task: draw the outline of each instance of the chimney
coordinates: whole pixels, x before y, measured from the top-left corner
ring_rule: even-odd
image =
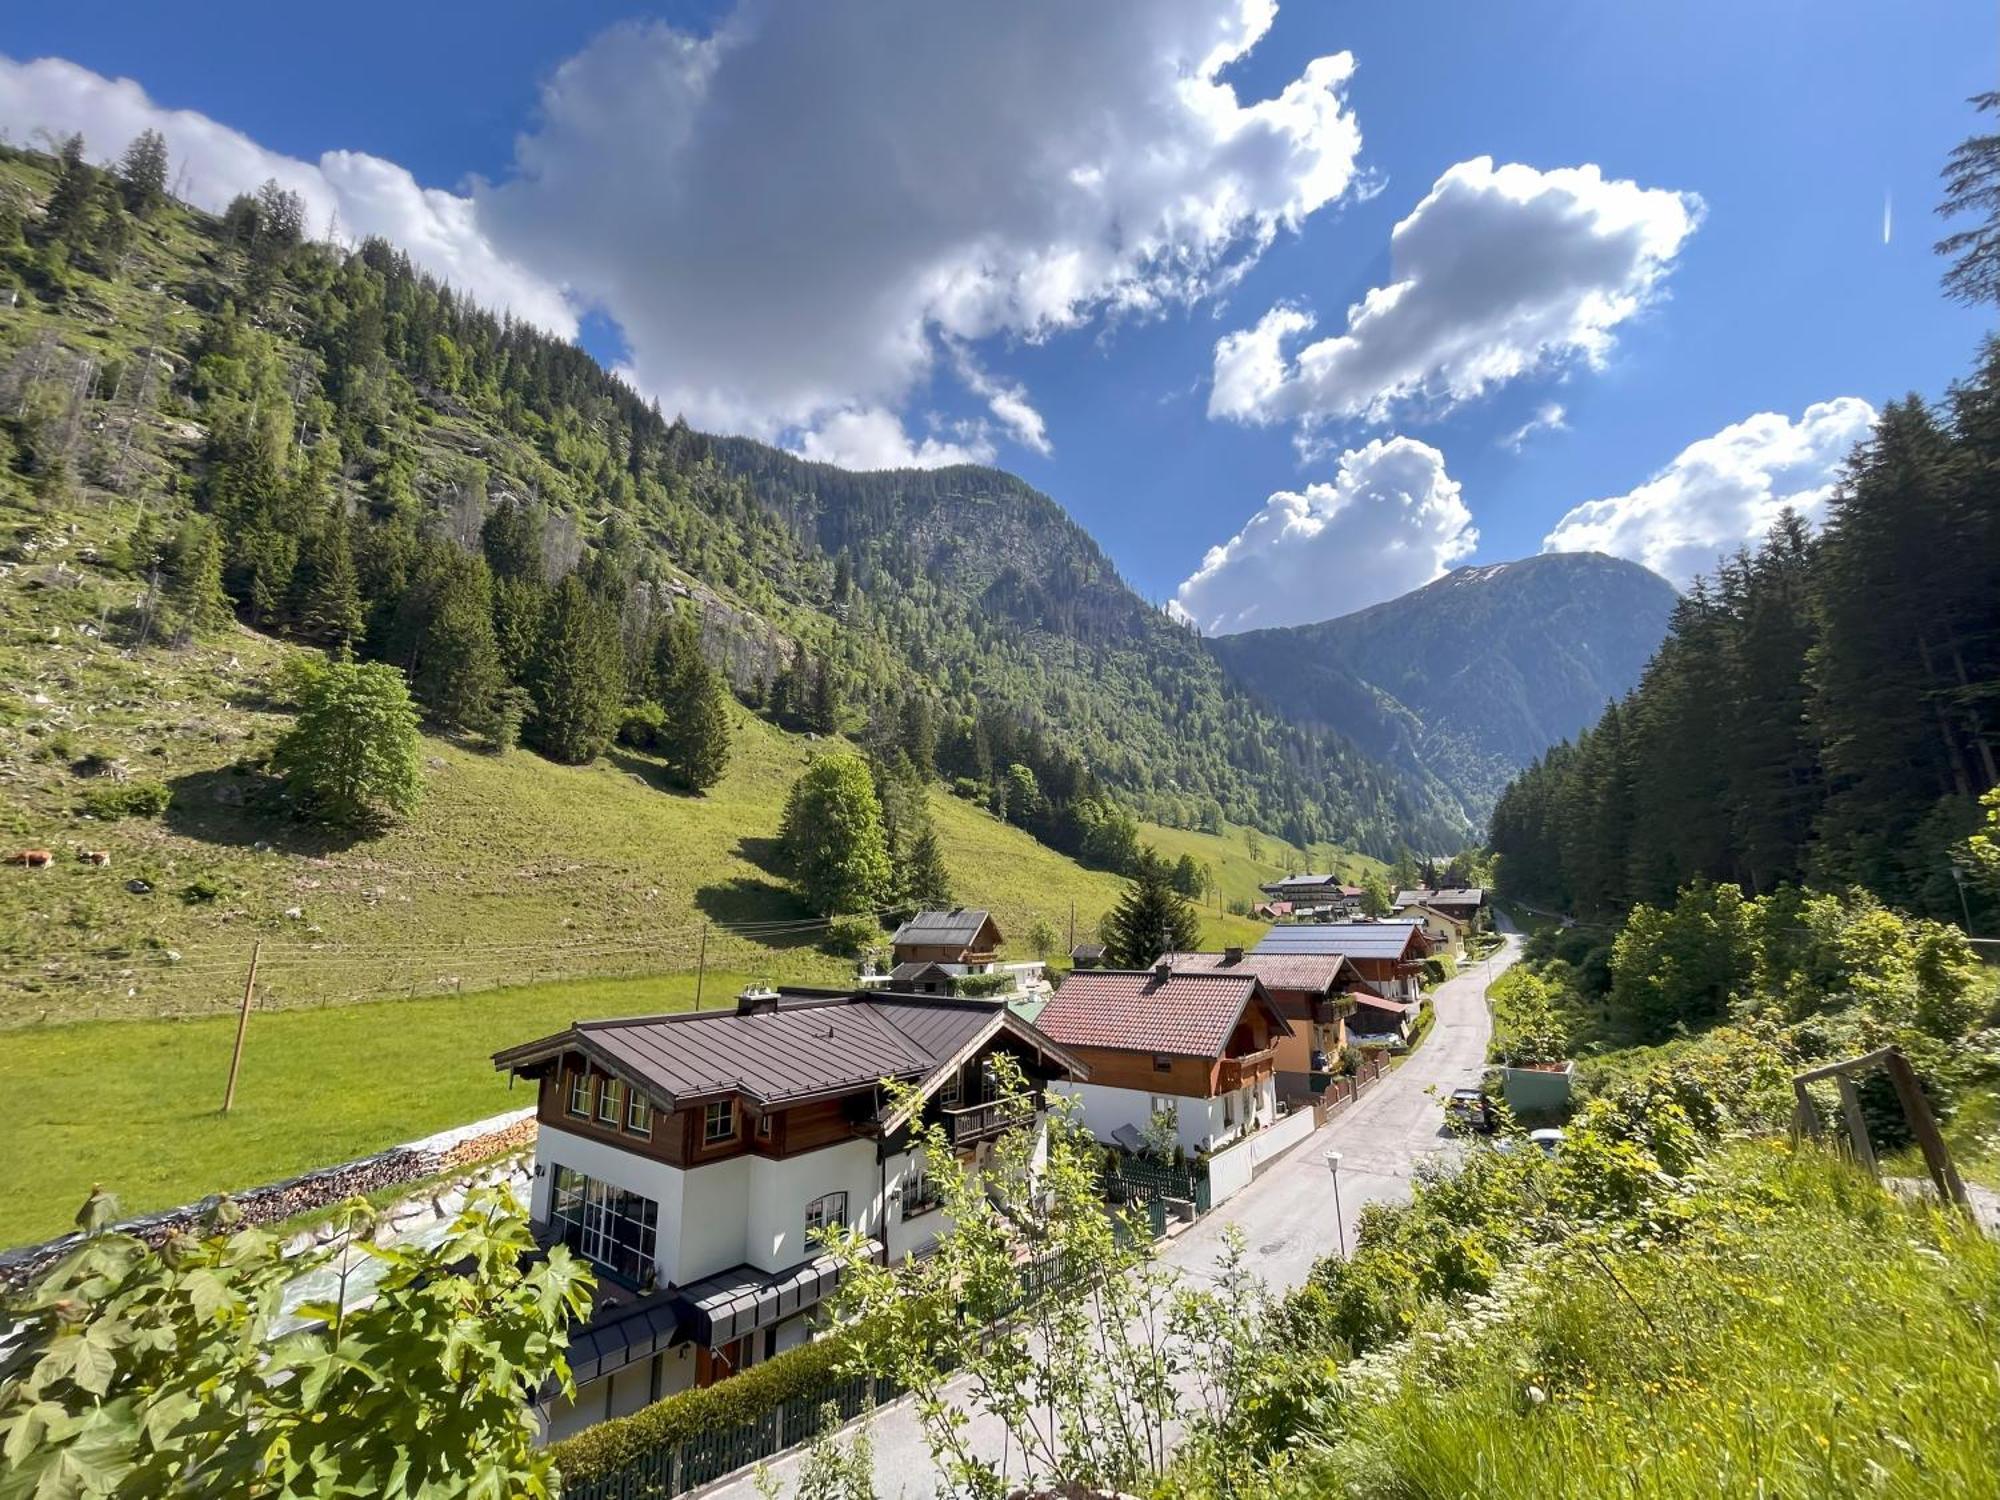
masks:
[[[776,991],[765,986],[753,985],[740,993],[737,1000],[737,1012],[739,1016],[748,1016],[763,1013],[775,1013],[778,1007],[778,995]]]
[[[1245,954],[1244,948],[1240,946],[1226,946],[1223,951],[1225,965],[1231,966],[1241,963]]]
[[[1153,972],[1158,980],[1163,981],[1171,979],[1173,972],[1171,963],[1163,956],[1154,966]]]

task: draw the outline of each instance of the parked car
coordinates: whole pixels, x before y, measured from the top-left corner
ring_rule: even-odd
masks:
[[[1546,1127],[1529,1131],[1528,1140],[1547,1155],[1552,1156],[1556,1155],[1561,1147],[1565,1138],[1565,1131],[1559,1127]]]
[[[1467,1128],[1490,1135],[1497,1126],[1497,1119],[1493,1104],[1484,1091],[1476,1087],[1462,1087],[1453,1090],[1445,1105],[1447,1122],[1458,1121]]]

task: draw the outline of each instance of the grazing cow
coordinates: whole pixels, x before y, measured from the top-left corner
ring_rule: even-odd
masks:
[[[19,851],[9,856],[6,863],[36,868],[47,867],[52,861],[52,852],[46,849],[30,849]]]
[[[109,850],[101,850],[79,849],[77,855],[78,860],[94,866],[105,867],[111,863],[111,855]]]

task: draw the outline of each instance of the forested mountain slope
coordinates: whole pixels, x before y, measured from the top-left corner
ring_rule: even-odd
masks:
[[[1174,825],[1213,827],[1221,817],[1258,824],[1301,846],[1330,838],[1373,853],[1457,848],[1465,836],[1450,793],[1421,764],[1391,763],[1362,752],[1340,718],[1297,723],[1261,707],[1231,680],[1193,634],[1148,605],[1122,579],[1094,541],[1056,503],[1012,475],[984,467],[856,473],[802,460],[758,442],[715,439],[713,453],[808,545],[834,560],[833,607],[853,631],[891,642],[914,673],[969,703],[1004,703],[1039,734],[1065,745],[1148,816]],[[977,765],[946,765],[952,774],[975,774]]]
[[[1597,914],[1667,900],[1690,880],[1733,881],[1754,894],[1805,881],[1826,889],[1858,884],[1893,906],[1982,929],[1996,905],[1953,847],[1978,824],[1978,799],[2000,782],[2000,342],[1989,341],[1978,367],[1936,411],[1914,396],[1888,406],[1852,462],[1817,533],[1788,513],[1756,552],[1726,563],[1677,604],[1670,633],[1634,690],[1573,742],[1557,746],[1510,785],[1492,813],[1491,838],[1504,886],[1516,894]]]
[[[653,643],[669,620],[694,613],[705,650],[747,706],[785,727],[914,741],[938,771],[1001,810],[1010,766],[1023,763],[1039,783],[1032,805],[1006,814],[1059,847],[1078,848],[1106,798],[1181,827],[1252,823],[1297,843],[1333,841],[1376,852],[1457,846],[1468,831],[1446,794],[1419,774],[1374,763],[1334,730],[1287,725],[1234,692],[1197,642],[1132,595],[1087,536],[1044,497],[994,470],[852,475],[671,424],[577,348],[479,310],[376,241],[350,254],[305,240],[296,202],[274,188],[215,219],[74,158],[0,153],[0,275],[22,295],[0,327],[0,391],[16,414],[8,469],[55,510],[84,488],[129,502],[145,523],[118,551],[128,571],[172,591],[216,534],[230,606],[247,622],[397,663],[434,713],[445,699],[489,705],[534,686],[544,613],[559,604],[599,700],[644,683]],[[471,596],[489,602],[499,660],[473,692],[435,624]]]
[[[1462,568],[1396,599],[1326,622],[1216,637],[1209,646],[1230,671],[1282,713],[1304,722],[1342,724],[1372,755],[1424,766],[1445,780],[1475,818],[1483,818],[1510,777],[1551,746],[1578,733],[1633,686],[1666,632],[1676,595],[1665,579],[1634,563],[1595,553],[1540,555],[1509,563]]]

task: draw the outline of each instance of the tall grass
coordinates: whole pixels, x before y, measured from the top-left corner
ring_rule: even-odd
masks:
[[[1708,1179],[1622,1231],[1581,1235],[1522,1272],[1505,1295],[1422,1330],[1371,1371],[1358,1365],[1327,1441],[1288,1478],[1293,1493],[1382,1497],[1651,1497],[1698,1500],[1719,1496],[1992,1496],[2000,1493],[2000,1247],[1955,1217],[1894,1199],[1838,1161],[1769,1143],[1733,1148],[1711,1160]]]

